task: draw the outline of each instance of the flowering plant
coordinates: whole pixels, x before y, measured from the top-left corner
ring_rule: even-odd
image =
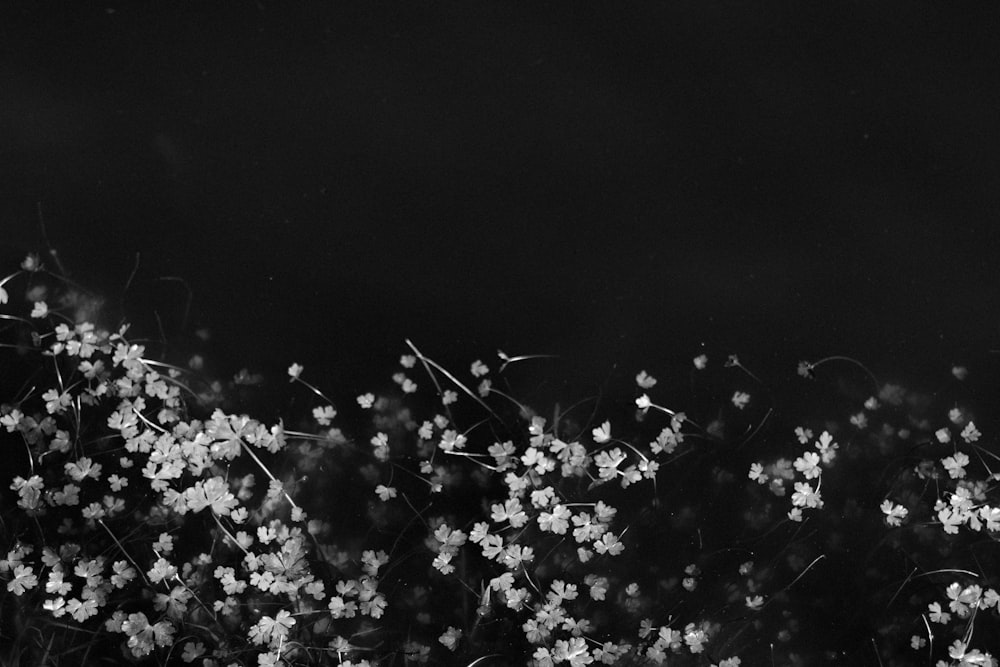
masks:
[[[513,397],[512,376],[544,355],[498,355],[499,367],[478,359],[455,375],[409,341],[388,390],[363,392],[337,406],[297,362],[288,367],[288,381],[311,403],[273,424],[226,410],[222,383],[202,378],[197,367],[157,355],[125,325],[110,331],[79,315],[84,298],[32,256],[0,283],[4,391],[0,413],[0,441],[11,463],[0,527],[0,605],[8,663],[55,664],[109,658],[137,663],[223,665],[527,664],[607,664],[736,665],[781,657],[792,664],[839,651],[875,651],[883,660],[907,660],[923,651],[943,665],[994,665],[989,644],[975,643],[972,629],[997,613],[996,573],[987,565],[1000,520],[991,450],[968,410],[955,408],[944,425],[933,421],[931,403],[894,385],[881,385],[821,429],[797,420],[733,354],[716,368],[705,353],[694,358],[689,372],[708,398],[678,398],[677,388],[640,370],[630,396],[609,404],[593,399],[543,414]],[[878,627],[878,637],[842,636],[824,646],[810,616],[849,618],[843,628]],[[857,619],[858,600],[845,601],[836,571],[863,566],[866,608]],[[836,357],[800,366],[810,378]]]

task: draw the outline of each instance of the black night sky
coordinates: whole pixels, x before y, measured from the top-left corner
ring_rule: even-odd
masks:
[[[763,373],[793,374],[796,359],[848,353],[879,369],[927,368],[935,373],[998,347],[997,225],[1000,208],[1000,59],[996,58],[998,8],[988,3],[877,2],[433,3],[259,3],[11,3],[0,21],[0,218],[3,258],[11,267],[26,250],[45,250],[37,208],[41,202],[47,236],[74,277],[111,295],[120,293],[140,252],[141,262],[128,302],[137,318],[154,303],[169,321],[184,293],[158,276],[183,277],[194,291],[192,322],[212,328],[221,363],[280,375],[291,360],[306,363],[314,380],[351,396],[386,374],[410,337],[429,355],[460,366],[494,352],[563,354],[562,370],[598,382],[617,364],[625,375],[689,359],[702,348],[739,355]]]

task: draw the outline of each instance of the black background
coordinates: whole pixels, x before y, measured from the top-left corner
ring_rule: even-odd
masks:
[[[718,360],[735,351],[760,374],[793,375],[797,359],[849,353],[880,371],[941,374],[955,361],[989,359],[997,335],[996,226],[1000,204],[997,8],[991,3],[878,2],[432,3],[277,2],[8,4],[0,30],[0,224],[4,260],[12,268],[26,250],[45,250],[36,207],[41,201],[47,236],[74,277],[112,296],[122,291],[139,252],[142,260],[127,303],[137,319],[153,306],[175,328],[184,290],[160,276],[182,276],[194,291],[193,323],[212,328],[223,368],[251,367],[278,378],[293,360],[307,365],[311,380],[351,397],[387,373],[410,337],[430,356],[457,367],[495,352],[563,354],[560,371],[593,383],[613,372],[658,371],[707,349]]]

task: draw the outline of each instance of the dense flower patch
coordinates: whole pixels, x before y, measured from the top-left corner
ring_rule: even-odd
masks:
[[[212,666],[450,664],[620,665],[863,664],[993,665],[998,610],[996,541],[1000,530],[996,438],[976,424],[972,405],[870,379],[837,395],[846,412],[793,415],[735,355],[693,355],[689,373],[703,390],[686,396],[638,368],[631,394],[611,401],[587,400],[568,407],[522,405],[507,382],[510,372],[539,358],[501,353],[454,373],[408,340],[388,390],[363,391],[339,407],[299,363],[290,364],[287,378],[308,407],[272,424],[226,410],[223,384],[201,377],[199,364],[164,360],[125,326],[107,330],[78,316],[83,298],[31,256],[0,284],[1,447],[9,464],[0,529],[0,599],[6,664],[79,664],[81,659]],[[798,392],[823,392],[821,375],[858,362],[833,357],[799,366]],[[967,370],[955,367],[953,381],[959,386]]]

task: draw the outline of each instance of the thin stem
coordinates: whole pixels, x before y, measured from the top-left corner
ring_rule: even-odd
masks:
[[[270,479],[271,481],[280,483],[246,443],[240,437],[239,441],[242,448],[255,462]],[[289,502],[293,508],[300,509],[299,507],[291,497],[284,489],[282,484],[282,493]]]
[[[500,359],[504,361],[497,373],[502,373],[509,364],[525,360],[549,358],[558,358],[558,355],[521,355],[510,357],[501,350],[497,350],[497,354]]]
[[[103,519],[98,519],[98,522],[105,530],[113,540],[121,551],[129,561],[136,569],[146,582],[147,586],[151,584],[146,577],[145,573],[133,559],[115,535],[106,525]]]
[[[212,515],[215,521],[218,526],[229,539],[247,555],[249,555],[249,551],[239,542],[221,522],[216,514],[212,511]]]
[[[453,375],[441,366],[429,358],[424,356],[408,338],[404,340],[426,367],[428,364],[434,367],[485,409],[499,421],[502,421],[498,415],[475,393],[472,391]]]

